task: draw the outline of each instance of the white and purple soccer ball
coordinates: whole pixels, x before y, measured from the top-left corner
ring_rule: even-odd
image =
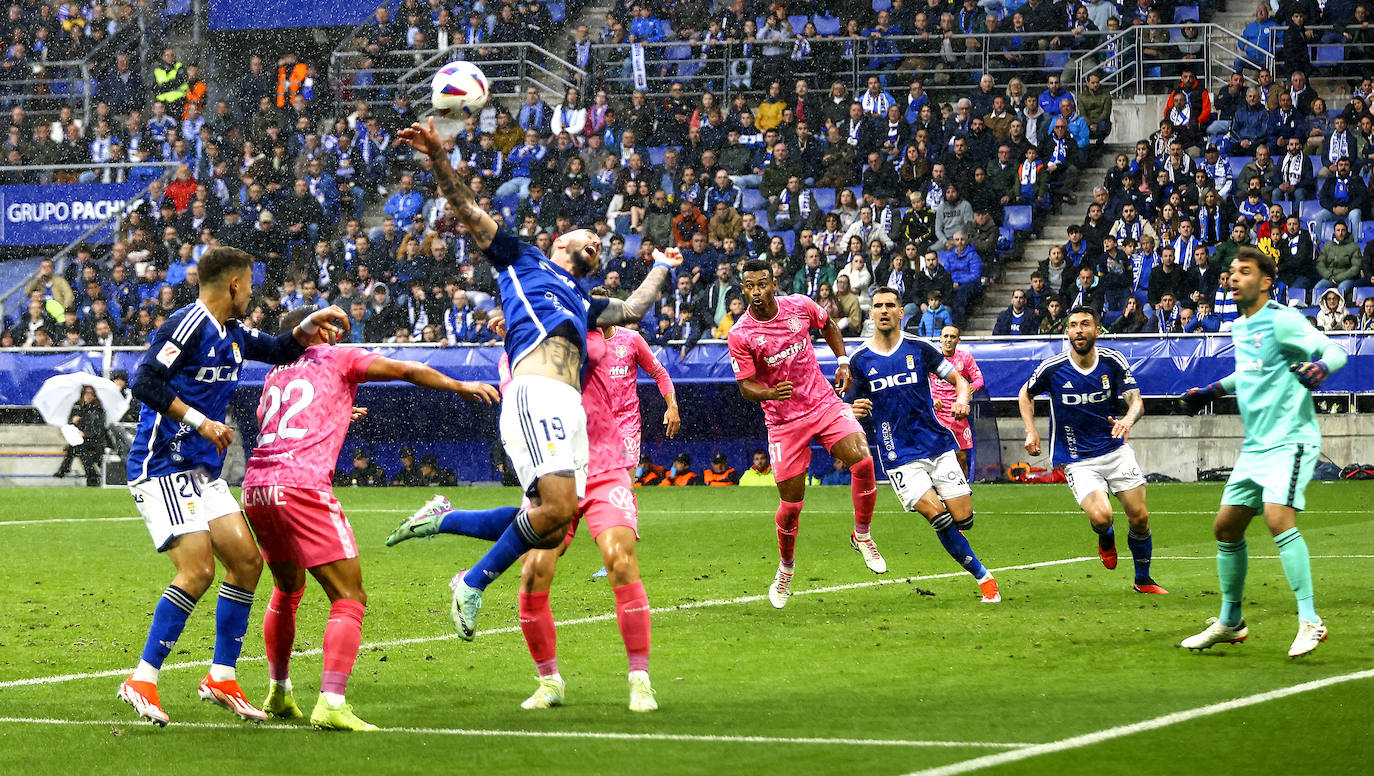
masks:
[[[432,83],[432,103],[436,113],[443,118],[462,119],[480,112],[487,101],[490,93],[489,81],[479,67],[467,61],[455,61],[446,65],[435,74]]]

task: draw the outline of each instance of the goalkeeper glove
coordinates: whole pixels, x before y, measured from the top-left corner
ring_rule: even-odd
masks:
[[[1226,393],[1220,382],[1215,382],[1207,386],[1191,388],[1180,396],[1179,400],[1188,411],[1196,412],[1215,400],[1223,397]]]
[[[1327,365],[1321,360],[1313,362],[1306,362],[1292,365],[1289,370],[1294,373],[1301,384],[1310,390],[1317,390],[1329,375],[1330,371]]]

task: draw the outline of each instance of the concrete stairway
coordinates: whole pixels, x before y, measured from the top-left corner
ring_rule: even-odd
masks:
[[[1029,285],[1030,275],[1040,261],[1047,258],[1051,246],[1062,245],[1066,240],[1066,228],[1072,224],[1081,224],[1091,199],[1091,191],[1101,184],[1108,169],[1118,152],[1124,152],[1133,147],[1133,138],[1128,145],[1124,140],[1121,144],[1109,145],[1093,166],[1081,169],[1075,194],[1079,202],[1075,205],[1062,204],[1059,212],[1045,218],[1039,236],[1026,241],[1020,260],[1013,260],[1007,264],[1003,278],[988,287],[981,303],[969,313],[964,331],[966,335],[990,335],[999,313],[1009,305],[1012,292],[1017,288],[1026,289]]]

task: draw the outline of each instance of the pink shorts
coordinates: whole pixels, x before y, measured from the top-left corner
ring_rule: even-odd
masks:
[[[950,416],[937,416],[938,420],[953,433],[960,450],[969,450],[973,445],[971,426],[967,418],[955,420]]]
[[[353,531],[332,492],[285,486],[255,486],[243,488],[242,497],[246,516],[259,543],[262,556],[267,563],[290,562],[301,568],[313,568],[344,559],[356,558],[358,553]]]
[[[785,424],[768,428],[769,454],[775,481],[780,483],[795,476],[806,473],[812,458],[810,444],[812,439],[818,439],[826,450],[831,450],[839,441],[852,434],[863,434],[863,430],[849,406],[838,401],[822,408],[814,415],[801,418]]]
[[[575,535],[579,522],[584,518],[594,538],[614,527],[628,527],[639,539],[637,502],[634,495],[628,469],[618,469],[589,477],[586,488],[586,495],[579,503],[579,509],[565,539],[565,543],[570,544]]]

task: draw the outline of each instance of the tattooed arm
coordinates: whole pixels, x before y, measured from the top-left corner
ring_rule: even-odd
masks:
[[[481,249],[486,249],[492,242],[499,227],[492,217],[477,206],[475,194],[450,165],[441,140],[430,117],[427,125],[415,124],[397,133],[400,139],[418,151],[429,156],[433,164],[433,174],[439,190],[449,203],[451,211],[468,229],[476,245]]]
[[[680,249],[670,248],[665,252],[655,250],[653,267],[639,287],[624,300],[611,298],[592,324],[597,327],[626,324],[641,320],[658,296],[664,284],[673,269],[681,265],[683,259]]]

